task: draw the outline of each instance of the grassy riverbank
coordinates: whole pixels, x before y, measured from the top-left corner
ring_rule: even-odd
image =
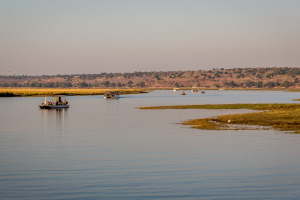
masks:
[[[262,110],[266,110],[285,109],[291,109],[300,108],[300,104],[207,104],[203,105],[185,105],[165,106],[159,106],[141,107],[138,108],[142,109],[245,109]]]
[[[133,94],[144,93],[150,90],[140,89],[89,89],[71,89],[43,88],[44,89],[36,88],[0,88],[0,97],[6,97],[23,96],[21,97],[30,96],[45,96],[62,95],[73,96],[94,95],[103,95],[105,91],[111,90],[115,90],[120,91],[120,94]]]
[[[274,128],[275,130],[286,131],[292,131],[295,133],[300,133],[300,104],[222,104],[218,105],[196,105],[174,106],[143,107],[139,109],[241,109],[264,110],[268,110],[262,112],[254,113],[234,114],[218,116],[213,118],[209,118],[189,120],[181,123],[187,125],[192,125],[193,128],[212,130],[233,130],[256,129],[265,129]],[[244,125],[256,125],[250,127]]]

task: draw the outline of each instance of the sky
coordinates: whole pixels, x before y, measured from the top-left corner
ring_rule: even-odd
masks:
[[[5,75],[7,71],[8,59],[10,67],[10,74],[21,75],[91,74],[96,74],[104,72],[163,71],[182,70],[208,70],[214,68],[282,67],[300,67],[300,0],[171,0],[37,0],[0,0],[0,75]]]

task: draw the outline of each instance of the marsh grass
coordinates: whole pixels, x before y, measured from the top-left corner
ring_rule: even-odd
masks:
[[[275,130],[284,131],[292,131],[295,133],[300,133],[300,112],[297,110],[273,110],[271,111],[267,111],[256,113],[233,114],[227,115],[218,116],[214,118],[209,118],[194,120],[189,120],[182,123],[182,124],[187,125],[192,125],[193,128],[212,130],[239,130],[264,129],[262,130],[271,129],[267,127],[271,127]],[[251,127],[241,126],[243,125],[251,125],[255,127]],[[229,118],[231,122],[228,123]],[[239,126],[233,126],[235,125],[241,125]]]
[[[248,130],[255,129],[264,130],[273,128],[274,130],[285,131],[292,131],[295,133],[300,133],[300,104],[225,104],[215,105],[209,104],[211,105],[196,105],[174,106],[145,107],[140,108],[143,109],[242,109],[263,110],[263,112],[250,113],[238,114],[234,114],[218,116],[213,118],[195,119],[182,122],[182,124],[186,125],[190,125],[194,128],[210,130]],[[230,123],[227,121],[230,120]],[[251,125],[250,127],[247,125]]]
[[[297,110],[270,110],[272,111],[267,111],[255,113],[234,114],[228,115],[219,116],[214,119],[214,121],[219,122],[223,124],[228,123],[229,118],[233,124],[245,124],[249,125],[266,126],[270,126],[274,128],[275,130],[284,131],[295,131],[299,133],[300,127],[300,112]]]
[[[5,97],[20,96],[24,97],[29,96],[43,96],[64,95],[70,96],[91,95],[103,95],[105,91],[112,90],[120,91],[120,94],[133,94],[144,93],[148,90],[140,89],[89,89],[68,89],[48,88],[42,88],[44,89],[38,88],[0,88],[0,97]]]
[[[165,106],[161,106],[141,107],[138,108],[142,109],[244,109],[261,110],[265,110],[284,109],[293,109],[300,108],[300,104],[207,104],[203,105],[185,105]]]

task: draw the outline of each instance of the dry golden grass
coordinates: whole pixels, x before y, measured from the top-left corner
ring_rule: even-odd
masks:
[[[120,91],[120,94],[133,94],[144,93],[148,90],[142,89],[93,89],[95,88],[89,89],[80,89],[50,88],[0,88],[0,97],[11,96],[43,96],[64,95],[70,96],[89,95],[103,95],[105,91],[112,91],[110,90]]]
[[[194,128],[210,130],[220,130],[225,129],[225,126],[218,124],[212,121],[210,121],[212,120],[207,118],[205,119],[196,119],[183,122],[181,123],[184,125],[192,125],[193,127]]]

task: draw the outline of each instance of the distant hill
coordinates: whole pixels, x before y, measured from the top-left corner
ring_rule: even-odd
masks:
[[[38,76],[0,76],[0,87],[28,87],[55,88],[59,87],[64,88],[84,88],[88,87],[107,88],[141,88],[164,87],[190,87],[194,86],[198,87],[215,88],[295,88],[300,87],[299,79],[300,75],[300,69],[296,68],[282,67],[283,68],[274,67],[270,68],[235,68],[231,69],[215,68],[211,70],[188,71],[146,72],[120,73],[83,74],[61,75],[50,76],[46,75]]]

